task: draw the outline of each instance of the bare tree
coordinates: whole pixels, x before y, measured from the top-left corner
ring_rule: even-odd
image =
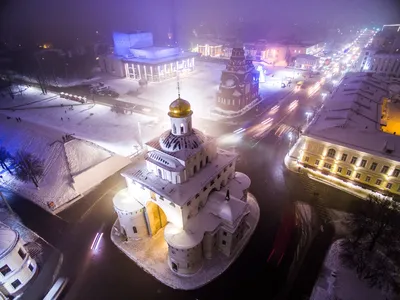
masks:
[[[44,170],[44,166],[43,161],[38,158],[32,154],[24,151],[18,151],[15,158],[16,166],[16,175],[19,180],[26,182],[32,181],[37,188],[39,188],[39,177],[43,176]]]
[[[340,255],[341,260],[344,265],[355,270],[360,278],[366,280],[371,287],[375,287],[397,293],[400,291],[400,256],[399,211],[400,207],[399,203],[386,199],[369,196],[360,214],[354,215],[350,218],[348,223],[351,234],[349,238],[345,239],[341,244],[342,251]]]
[[[12,163],[13,159],[11,155],[6,149],[5,147],[0,147],[0,166],[4,169],[6,169],[11,175],[12,173],[13,172],[9,169],[8,164]]]

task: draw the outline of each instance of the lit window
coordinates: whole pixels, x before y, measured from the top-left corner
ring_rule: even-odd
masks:
[[[356,176],[357,179],[360,179],[361,175],[360,173],[357,173]]]
[[[333,158],[334,158],[334,157],[336,153],[337,152],[333,149],[329,149],[327,155],[328,157]]]
[[[318,160],[316,160],[315,162],[315,166],[316,164],[318,166],[320,161]]]
[[[371,164],[370,170],[375,171],[377,166],[377,162],[376,164],[375,162]]]
[[[370,182],[371,178],[370,176],[366,176],[366,177],[365,181],[368,182]]]
[[[381,186],[382,180],[381,179],[377,179],[375,183],[375,184],[379,186],[380,184]]]
[[[365,168],[367,161],[368,160],[363,159],[361,162],[360,166]]]
[[[342,167],[338,167],[337,172],[340,173],[342,172]]]
[[[324,163],[324,168],[331,169],[331,164],[327,163]]]
[[[387,183],[386,188],[390,190],[392,187],[392,183]]]
[[[353,156],[350,163],[352,164],[356,164],[358,158],[354,156]]]
[[[342,161],[346,161],[347,159],[347,154],[342,154],[342,158],[341,159]]]
[[[382,175],[383,174],[387,174],[387,173],[389,169],[389,167],[387,166],[383,166],[381,170]]]
[[[347,170],[347,173],[346,171],[347,176],[351,176],[352,172],[351,170]]]

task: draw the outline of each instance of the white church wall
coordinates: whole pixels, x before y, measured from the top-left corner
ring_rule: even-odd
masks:
[[[115,209],[117,213],[119,221],[121,228],[128,238],[139,239],[148,236],[148,231],[144,213],[144,208],[134,212],[128,212]]]
[[[194,274],[201,268],[203,259],[202,244],[203,243],[199,243],[199,244],[192,248],[186,249],[177,249],[173,247],[169,246],[168,249],[169,261],[169,265],[172,271],[177,274],[186,275]]]
[[[229,256],[230,256],[231,252],[232,236],[232,234],[222,228],[221,228],[218,233],[218,238],[217,242],[219,251],[221,251],[224,255]]]

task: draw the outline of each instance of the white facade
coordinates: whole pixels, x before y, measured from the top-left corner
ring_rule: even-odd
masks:
[[[374,72],[380,74],[396,77],[400,77],[400,53],[393,53],[393,54],[377,52],[369,49],[365,49],[359,60],[358,67],[360,72]]]
[[[4,227],[0,229],[0,252],[1,250],[0,259],[0,292],[6,296],[12,296],[18,293],[33,277],[37,269],[37,263],[29,255],[27,251],[23,246],[23,244],[17,232],[8,228]]]
[[[118,193],[113,200],[122,230],[128,238],[150,238],[162,230],[169,250],[168,264],[173,272],[178,275],[190,275],[196,273],[201,267],[204,258],[212,259],[217,251],[229,256],[238,251],[236,246],[248,228],[246,218],[249,212],[247,201],[247,190],[250,185],[250,179],[244,174],[235,172],[236,154],[217,148],[215,140],[192,128],[192,111],[188,102],[179,98],[170,105],[171,129],[146,144],[148,151],[146,157],[133,168],[122,174],[126,179],[128,188]]]

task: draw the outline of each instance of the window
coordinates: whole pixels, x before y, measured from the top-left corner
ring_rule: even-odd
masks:
[[[31,272],[33,272],[34,268],[32,264],[31,265],[30,263],[28,267]]]
[[[392,187],[392,183],[387,183],[386,188],[390,190]]]
[[[377,163],[373,162],[370,167],[370,170],[375,171],[377,166]]]
[[[18,279],[14,281],[10,284],[14,287],[12,288],[16,289],[21,283]]]
[[[383,166],[381,170],[382,175],[383,174],[387,174],[387,173],[389,169],[389,167],[387,166]]]
[[[227,232],[225,231],[223,231],[223,235],[226,236],[227,236]]]
[[[347,154],[342,154],[341,160],[344,161],[348,160],[347,159]]]
[[[170,205],[173,207],[175,207],[175,204],[172,202],[170,202]]]
[[[1,267],[0,271],[3,276],[6,276],[10,271],[11,273],[11,270],[7,264],[5,265],[2,267]]]
[[[164,197],[163,196],[159,196],[160,201],[161,200],[164,200]]]
[[[365,168],[367,161],[368,160],[363,159],[361,162],[360,166]]]
[[[25,259],[26,255],[26,254],[22,249],[21,247],[18,251],[19,256],[23,259]]]
[[[380,184],[381,186],[382,180],[381,179],[377,179],[375,183],[375,184],[379,186]]]
[[[305,162],[309,162],[309,157],[307,157],[309,156],[305,157]]]
[[[338,167],[337,172],[340,173],[342,172],[342,167]]]
[[[217,176],[217,178],[218,180],[221,176],[219,173]]]
[[[227,167],[225,167],[223,171],[226,172],[227,171]]]
[[[358,158],[354,156],[353,156],[350,163],[352,164],[356,164]]]
[[[333,149],[329,149],[327,155],[328,157],[333,158],[335,157],[336,151]]]
[[[316,164],[318,166],[320,161],[318,160],[316,160],[315,162],[315,166]]]
[[[222,244],[225,245],[226,245],[226,241],[224,240],[222,240]]]
[[[191,205],[191,201],[188,201],[187,206],[190,206]]]
[[[365,181],[368,182],[370,182],[371,178],[370,176],[366,176],[366,177]]]
[[[213,185],[215,182],[213,179],[210,183],[210,185]]]
[[[133,226],[132,228],[134,233],[136,234],[137,233],[137,229],[136,226]]]
[[[331,164],[327,163],[324,163],[324,168],[331,169]]]
[[[206,185],[203,189],[203,191],[206,191],[207,189]]]
[[[400,170],[399,169],[395,169],[392,174],[392,176],[397,177],[400,175]]]
[[[356,173],[356,178],[359,179],[360,179],[361,175],[360,173]]]
[[[352,172],[351,170],[347,170],[347,173],[346,171],[347,176],[351,176]]]

